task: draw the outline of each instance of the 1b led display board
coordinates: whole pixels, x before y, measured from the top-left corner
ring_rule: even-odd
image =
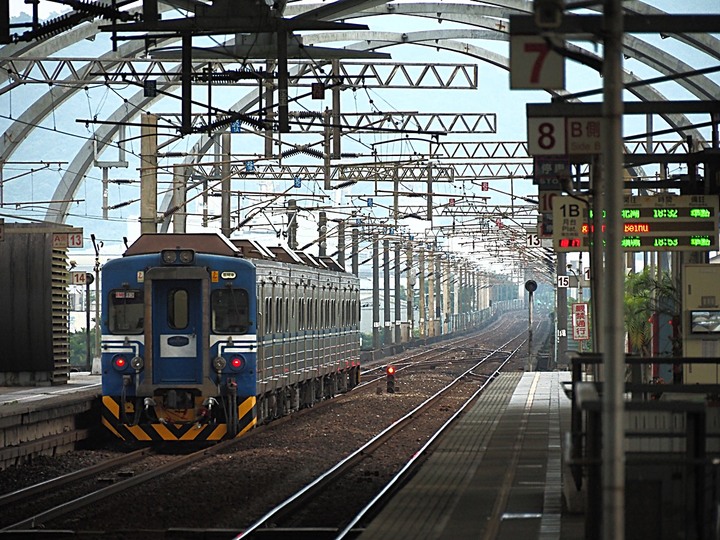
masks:
[[[621,240],[624,251],[713,251],[718,249],[718,195],[668,195],[664,194],[652,196],[625,196],[622,212],[623,235]],[[553,199],[553,247],[557,252],[588,251],[594,238],[594,221],[589,202],[576,197],[560,196]]]

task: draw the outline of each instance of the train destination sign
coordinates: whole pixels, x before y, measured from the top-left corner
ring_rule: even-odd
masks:
[[[664,195],[651,196],[625,196],[622,214],[623,231],[622,246],[625,251],[718,251],[718,195]],[[571,196],[556,196],[553,200],[553,247],[557,252],[588,251],[592,242],[593,222],[592,211],[584,201]]]

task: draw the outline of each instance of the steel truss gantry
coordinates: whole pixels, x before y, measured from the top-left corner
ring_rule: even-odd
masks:
[[[0,89],[0,95],[24,84],[56,84],[85,86],[103,84],[134,84],[141,87],[149,80],[172,87],[180,84],[181,74],[176,68],[178,63],[162,59],[142,58],[23,57],[6,59],[2,66],[11,82]],[[289,65],[294,68],[289,76],[289,86],[308,87],[322,80],[328,87],[338,86],[342,89],[382,88],[451,89],[478,89],[478,66],[474,64],[462,64],[440,63],[431,65],[418,63],[342,61],[338,63],[339,73],[327,74],[321,63],[304,61],[289,61]],[[214,85],[257,86],[258,82],[276,78],[276,73],[266,71],[266,64],[258,62],[247,62],[242,64],[236,59],[219,59],[205,62],[196,62],[193,67],[192,79],[195,84],[207,84],[209,70]]]
[[[448,113],[405,111],[392,111],[388,112],[375,112],[341,113],[338,126],[347,133],[367,133],[381,131],[390,131],[400,133],[410,132],[414,133],[444,135],[451,133],[455,134],[496,133],[497,127],[497,115],[493,113]],[[290,111],[289,115],[294,133],[321,133],[330,128],[338,127],[331,123],[332,119],[320,112],[307,111],[297,112]],[[207,114],[197,113],[192,115],[192,128],[199,129],[207,126]],[[159,112],[158,115],[179,125],[180,113],[168,112]],[[224,115],[212,116],[217,122],[227,119],[229,124],[231,117]],[[248,124],[241,126],[243,130],[252,131],[256,126]],[[251,116],[253,112],[248,112],[246,116]]]
[[[495,39],[507,39],[507,19],[510,14],[532,12],[532,3],[524,0],[504,0],[496,3],[497,7],[467,4],[438,3],[434,4],[412,3],[390,4],[363,9],[364,5],[360,4],[357,11],[365,15],[396,13],[458,22],[491,29],[495,34]],[[454,40],[473,39],[471,32],[465,32],[463,37],[458,33],[434,32],[405,34],[373,33],[358,37],[358,43],[351,47],[372,49],[403,43],[418,43],[447,50],[457,51],[507,69],[507,59],[468,43]],[[2,48],[4,59],[0,64],[5,65],[9,58],[25,56],[51,54],[60,50],[74,41],[90,38],[96,33],[97,23],[91,22],[44,41],[31,44],[8,45]],[[664,73],[677,73],[685,70],[685,65],[679,66],[677,58],[671,58],[664,52],[637,42],[625,43],[628,56],[635,57],[642,62],[659,61],[656,68]],[[92,159],[78,155],[73,162],[73,178],[63,178],[53,198],[59,201],[67,199],[77,188],[79,181],[92,164]],[[720,49],[717,38],[709,35],[683,34],[667,36],[684,42],[709,55],[718,58]],[[705,97],[712,93],[717,99],[717,87],[706,77],[695,77],[692,91]],[[35,108],[22,117],[29,125],[36,125],[48,111],[44,104],[43,109]],[[637,0],[626,7],[628,11],[641,14],[662,12]],[[48,212],[48,220],[65,220],[65,208],[61,202]],[[317,43],[338,39],[329,33],[306,37],[306,44]],[[664,99],[654,88],[645,88],[637,95],[642,99]],[[687,122],[673,121],[673,125],[687,134],[694,132]],[[13,146],[25,137],[8,137],[8,149],[12,150]],[[133,98],[130,102],[131,106],[146,105],[151,101]],[[107,136],[115,131],[104,130],[101,140],[104,146],[112,139]],[[313,9],[311,7],[290,4],[286,10],[289,15],[293,9]],[[109,118],[121,121],[128,119],[119,112]],[[89,155],[94,151],[91,145],[81,151]],[[206,139],[199,147],[207,148],[209,144]],[[10,131],[18,131],[18,126],[11,126]],[[370,44],[365,37],[375,39]],[[628,74],[629,80],[638,80]],[[6,152],[2,152],[2,157],[7,158]],[[4,78],[0,72],[0,82]],[[59,103],[55,95],[55,104]]]

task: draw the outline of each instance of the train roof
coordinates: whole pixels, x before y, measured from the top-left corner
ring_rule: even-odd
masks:
[[[311,255],[302,251],[296,251],[297,256],[301,259],[304,264],[318,268],[327,269],[327,266],[323,262]]]
[[[239,249],[243,257],[250,259],[275,260],[274,254],[269,250],[254,240],[250,239],[231,239],[230,242],[238,249]]]
[[[128,247],[123,256],[157,253],[165,249],[191,249],[198,253],[204,253],[280,262],[345,272],[344,268],[329,256],[315,257],[302,251],[293,250],[281,245],[270,247],[266,247],[251,239],[229,239],[217,233],[144,233],[135,242]]]
[[[241,256],[240,251],[224,237],[216,233],[144,233],[125,251],[124,256],[153,253],[157,253],[164,249],[191,249],[199,253],[205,253],[229,256]]]
[[[294,264],[304,264],[303,260],[295,253],[289,249],[283,246],[279,245],[277,246],[273,246],[268,248],[279,261]]]

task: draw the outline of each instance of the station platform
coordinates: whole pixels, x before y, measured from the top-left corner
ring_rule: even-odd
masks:
[[[571,380],[570,372],[503,373],[441,439],[438,446],[409,482],[397,493],[359,536],[360,540],[413,539],[484,540],[579,539],[584,538],[584,515],[563,512],[563,482],[570,483],[562,468],[562,433],[569,430],[571,401],[564,393],[562,382]]]
[[[68,382],[65,384],[49,386],[0,386],[0,417],[3,417],[3,410],[4,406],[28,405],[32,403],[49,399],[47,398],[60,397],[75,394],[81,392],[90,392],[100,394],[101,379],[100,375],[92,374],[89,372],[75,372],[70,373]]]
[[[86,437],[96,420],[97,413],[92,410],[101,394],[101,377],[87,372],[71,373],[67,384],[48,386],[0,386],[0,470],[9,467],[25,463],[38,455],[52,455],[71,450],[76,442]]]

